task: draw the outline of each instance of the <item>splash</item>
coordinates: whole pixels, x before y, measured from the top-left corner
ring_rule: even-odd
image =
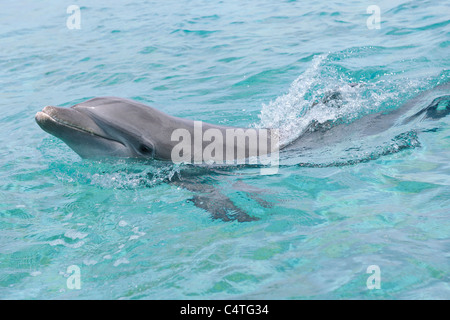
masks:
[[[267,105],[263,105],[260,115],[260,123],[257,127],[276,128],[280,129],[280,145],[283,146],[300,136],[304,129],[307,125],[308,121],[304,116],[308,109],[309,102],[306,98],[311,89],[321,80],[318,79],[319,71],[319,67],[326,57],[326,55],[319,55],[314,58],[312,66],[308,69],[292,83],[288,93],[279,97],[274,101]]]
[[[165,182],[169,181],[181,172],[183,166],[159,161],[152,161],[151,163],[134,161],[118,160],[100,161],[84,160],[81,162],[75,163],[59,164],[50,168],[60,180],[66,183],[71,183],[83,181],[87,185],[92,185],[100,188],[129,189],[144,188],[153,187]]]
[[[306,131],[321,125],[332,125],[336,123],[348,123],[369,113],[391,108],[393,103],[404,97],[406,93],[417,92],[420,82],[405,79],[394,81],[380,80],[374,83],[354,83],[352,78],[338,71],[338,67],[331,62],[328,54],[322,54],[314,57],[310,67],[292,83],[287,93],[278,97],[273,101],[263,105],[259,116],[260,122],[255,127],[276,128],[280,129],[280,144],[282,148],[295,140]]]

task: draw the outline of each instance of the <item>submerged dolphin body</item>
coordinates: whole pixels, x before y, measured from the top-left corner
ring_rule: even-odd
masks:
[[[92,99],[75,105],[70,108],[47,106],[35,116],[36,121],[43,130],[61,139],[83,158],[115,157],[171,160],[172,151],[178,142],[171,139],[174,130],[182,128],[194,136],[195,132],[194,121],[170,116],[158,110],[128,99],[113,97],[102,97]],[[435,119],[442,118],[450,113],[450,82],[424,92],[400,107],[389,112],[381,112],[367,115],[348,124],[337,124],[329,126],[319,125],[308,130],[293,142],[285,147],[286,152],[307,150],[331,144],[345,138],[357,139],[365,136],[378,134],[390,128],[426,118]],[[198,187],[203,183],[196,177],[182,181],[175,178],[173,182],[197,193],[192,200],[195,205],[212,213],[214,218],[225,220],[251,221],[255,219],[236,207],[231,200],[211,187]],[[226,136],[225,132],[229,127],[203,123],[202,133],[209,129],[213,129]],[[252,146],[245,142],[242,152],[247,156],[254,151],[261,155],[260,149],[251,150]],[[410,114],[411,110],[419,105],[421,109]],[[338,98],[339,94],[334,94],[327,97],[333,99]],[[210,142],[204,141],[201,148],[204,149]],[[240,146],[236,145],[234,150],[236,155]],[[262,131],[257,130],[258,140]],[[192,161],[195,154],[190,155]]]
[[[357,141],[369,136],[376,136],[394,127],[398,127],[408,125],[414,121],[420,122],[427,119],[434,120],[442,118],[450,114],[450,82],[435,87],[419,94],[399,107],[390,110],[368,114],[349,123],[312,123],[307,131],[286,147],[286,152],[301,152],[305,150],[316,149],[325,146],[331,146],[345,139],[348,140]]]

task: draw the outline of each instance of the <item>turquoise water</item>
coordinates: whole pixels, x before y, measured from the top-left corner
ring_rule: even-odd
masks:
[[[367,113],[395,109],[419,93],[450,81],[450,6],[443,1],[376,1],[381,13],[379,30],[367,27],[369,1],[326,2],[276,1],[130,1],[114,4],[109,1],[19,1],[2,3],[0,13],[0,79],[1,87],[0,144],[0,299],[316,299],[449,299],[450,116],[391,129],[370,139],[332,144],[309,154],[286,155],[277,174],[261,176],[255,168],[238,168],[221,173],[204,173],[201,180],[229,197],[235,205],[260,220],[244,223],[213,220],[210,214],[191,203],[194,193],[166,181],[183,170],[171,165],[148,165],[118,161],[104,162],[83,160],[61,141],[43,132],[34,121],[34,115],[46,105],[69,106],[95,96],[114,95],[141,101],[173,115],[220,124],[240,126],[276,126],[283,130],[284,141],[294,140],[312,121],[342,120],[349,123]],[[309,110],[312,101],[319,101],[328,90],[342,89],[345,103],[339,112],[324,105]],[[66,28],[67,7],[73,3],[81,7],[81,30]],[[381,272],[380,290],[367,288],[368,266],[377,265]],[[81,289],[70,289],[67,284],[71,264],[80,267]],[[346,83],[362,83],[356,88],[347,88]],[[416,112],[426,106],[415,104]]]

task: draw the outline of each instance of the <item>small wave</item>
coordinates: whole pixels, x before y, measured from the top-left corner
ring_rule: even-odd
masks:
[[[292,154],[290,159],[285,158],[282,162],[282,166],[288,166],[297,165],[303,167],[338,167],[358,164],[378,159],[383,156],[397,153],[403,150],[416,148],[421,146],[415,131],[408,131],[397,135],[391,139],[380,139],[375,143],[369,143],[369,141],[363,141],[359,144],[349,143],[343,143],[339,146],[328,147],[312,153],[298,154]]]

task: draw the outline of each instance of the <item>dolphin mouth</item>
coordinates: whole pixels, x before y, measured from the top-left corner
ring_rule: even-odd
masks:
[[[68,127],[73,129],[81,131],[95,135],[99,135],[94,132],[94,131],[84,127],[75,124],[59,118],[56,116],[55,112],[52,112],[54,108],[55,107],[46,106],[44,109],[36,114],[35,118],[38,124],[43,124],[47,121],[51,121],[56,123],[62,126]]]
[[[47,132],[58,137],[60,136],[62,128],[75,130],[87,134],[119,143],[125,146],[122,142],[107,136],[98,126],[94,121],[84,114],[72,108],[62,108],[50,106],[45,106],[43,110],[36,113],[35,120],[42,129]]]

